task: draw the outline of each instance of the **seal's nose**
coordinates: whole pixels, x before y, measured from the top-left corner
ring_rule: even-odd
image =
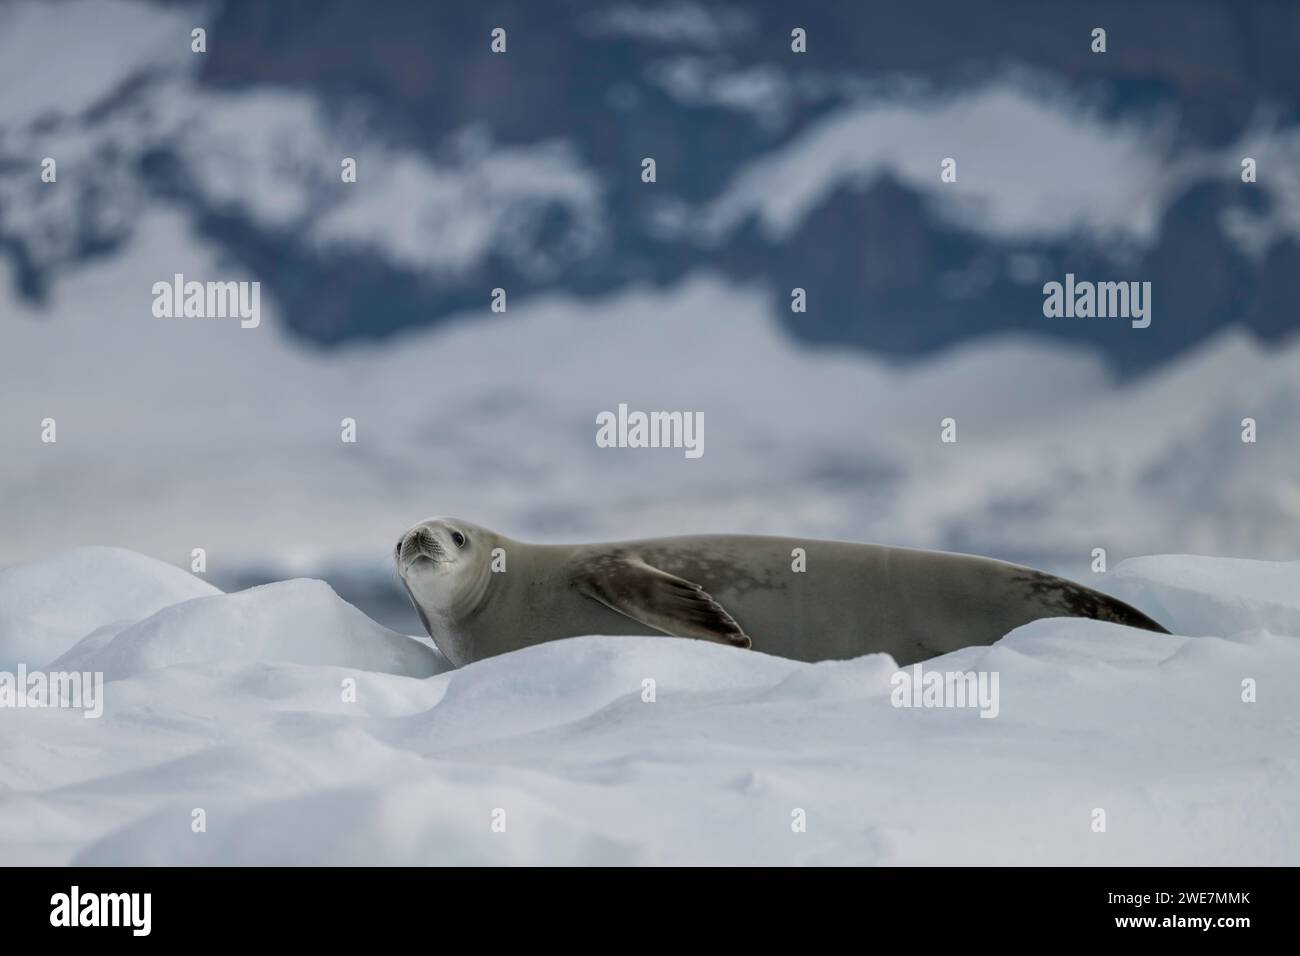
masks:
[[[437,561],[446,554],[445,550],[431,530],[423,526],[418,526],[405,533],[396,546],[395,557],[399,564],[411,562],[418,558],[426,557]]]

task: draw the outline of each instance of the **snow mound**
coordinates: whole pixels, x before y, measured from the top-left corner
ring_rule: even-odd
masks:
[[[383,628],[337,596],[325,582],[299,578],[234,593],[202,597],[168,607],[128,627],[93,633],[52,664],[51,670],[101,671],[109,682],[160,667],[236,660],[285,662],[343,667],[424,678],[447,668],[446,660],[429,645]]]
[[[997,713],[985,719],[975,707],[897,707],[894,662],[885,654],[812,664],[669,637],[584,637],[540,645],[450,671],[426,644],[385,630],[315,581],[299,580],[180,601],[132,623],[107,621],[56,662],[60,668],[101,668],[108,677],[98,720],[69,709],[0,709],[0,858],[15,864],[882,864],[1293,865],[1300,861],[1300,698],[1300,622],[1284,614],[1295,565],[1158,556],[1129,562],[1113,573],[1185,629],[1222,621],[1218,635],[1163,635],[1090,620],[1048,619],[1017,629],[992,646],[967,648],[923,663],[925,670],[997,675]],[[58,561],[21,569],[38,586],[37,568],[65,569]]]
[[[1252,630],[1264,630],[1277,634],[1300,635],[1300,562],[1276,562],[1183,555],[1166,555],[1128,559],[1120,563],[1106,581],[1108,591],[1144,609],[1173,632],[1188,635],[1229,635]]]
[[[37,562],[0,571],[0,668],[12,668],[21,662],[32,669],[55,659],[96,628],[120,621],[134,621],[181,601],[220,593],[218,589],[191,575],[165,563],[128,550],[104,547],[80,547]]]

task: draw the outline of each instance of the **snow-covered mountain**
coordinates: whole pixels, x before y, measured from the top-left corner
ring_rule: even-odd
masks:
[[[642,284],[671,288],[702,268],[762,291],[793,338],[898,355],[926,354],[997,331],[1027,331],[1091,344],[1126,372],[1151,367],[1235,323],[1274,341],[1296,327],[1300,289],[1300,86],[1291,45],[1300,14],[1285,5],[1201,3],[1179,12],[1177,31],[1139,3],[1092,3],[1087,14],[1109,28],[1109,52],[1090,53],[1092,20],[1060,8],[1020,9],[995,31],[962,2],[899,5],[886,16],[834,2],[800,5],[809,52],[790,51],[791,12],[774,0],[734,4],[570,2],[543,12],[533,3],[442,4],[388,0],[373,8],[332,0],[300,8],[236,2],[150,4],[139,0],[18,1],[0,8],[0,246],[24,295],[36,301],[90,260],[119,253],[154,206],[167,206],[277,298],[286,327],[319,344],[382,336],[484,307],[492,288],[507,288],[516,303],[559,290],[587,300]],[[1044,320],[1040,286],[1069,272],[1098,279],[1152,281],[1159,306],[1153,327],[1135,335],[1121,323]],[[808,313],[786,310],[793,287],[808,291]],[[58,183],[40,181],[41,160],[58,160]],[[490,30],[508,29],[506,53],[490,51]],[[1240,181],[1242,158],[1257,162],[1257,182]],[[190,51],[194,28],[207,29],[206,53]],[[341,182],[342,159],[357,161],[357,182]],[[641,182],[644,158],[657,160],[656,182]],[[943,159],[956,160],[956,182],[940,181]]]

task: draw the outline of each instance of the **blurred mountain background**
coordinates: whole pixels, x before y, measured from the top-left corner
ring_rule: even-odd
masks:
[[[1300,524],[1295,326],[1300,323],[1300,8],[1293,2],[908,3],[276,2],[12,1],[0,4],[0,493],[0,567],[79,543],[124,544],[188,567],[192,546],[209,548],[219,584],[246,583],[297,570],[392,596],[386,549],[403,527],[431,513],[458,513],[522,537],[554,538],[722,530],[812,534],[977,551],[1079,573],[1093,547],[1293,556]],[[191,278],[260,280],[267,320],[257,331],[152,318],[150,286],[183,270]],[[708,452],[702,460],[593,447],[594,415],[620,403],[706,412]],[[1082,279],[1152,282],[1153,324],[1138,331],[1121,319],[1044,319],[1042,285],[1070,272]],[[961,419],[959,445],[938,446],[938,420]],[[44,416],[60,420],[57,451],[37,441]],[[359,420],[358,446],[339,445],[341,416]],[[1240,443],[1240,419],[1260,420],[1259,445]],[[58,183],[40,182],[40,160],[58,158]],[[340,182],[341,158],[357,159],[357,183]],[[496,287],[509,293],[505,316],[487,309]],[[944,157],[957,159],[957,183],[939,182]],[[790,51],[792,28],[807,30],[807,54]],[[807,290],[807,313],[790,311],[792,288]],[[193,28],[207,29],[207,53],[190,51]],[[1258,182],[1241,182],[1242,158],[1257,161]],[[504,55],[489,49],[494,27],[508,31]],[[1093,28],[1106,29],[1107,52],[1090,51]],[[656,159],[657,182],[641,182],[643,158]]]
[[[1272,341],[1300,322],[1300,152],[1295,145],[1300,108],[1300,7],[1293,3],[1113,3],[705,4],[330,2],[206,4],[209,53],[159,49],[140,9],[96,4],[19,4],[6,10],[6,63],[39,57],[52,69],[56,52],[31,45],[53,30],[76,29],[83,43],[132,44],[141,52],[78,104],[18,102],[35,77],[8,93],[8,133],[52,122],[100,156],[99,175],[83,178],[56,249],[16,216],[2,236],[24,293],[39,298],[63,269],[118,247],[131,232],[134,206],[154,196],[185,210],[198,231],[266,283],[291,329],[313,343],[335,344],[436,323],[506,287],[515,302],[556,287],[589,296],[642,281],[664,286],[701,267],[772,285],[777,313],[795,338],[908,357],[997,330],[1019,329],[1093,344],[1123,371],[1148,369],[1234,322]],[[1112,322],[1043,322],[1040,284],[1065,274],[1152,280],[1164,319],[1138,337]],[[161,129],[141,114],[176,85],[179,66],[194,108],[218,112],[204,130]],[[381,194],[349,198],[317,147],[327,141],[367,159],[359,176]],[[247,160],[260,160],[273,203],[231,181]],[[1250,154],[1261,164],[1256,189],[1239,182],[1239,160]],[[783,309],[793,286],[809,290],[806,316]],[[956,189],[939,184],[939,160],[958,159]],[[266,114],[264,128],[240,138],[241,114]],[[792,27],[808,30],[808,54],[790,52]],[[141,142],[109,142],[130,116]],[[490,30],[507,28],[507,53],[489,51]],[[1107,53],[1090,52],[1090,29],[1107,29]],[[653,189],[638,176],[646,155],[659,166]],[[190,7],[168,4],[157,23],[185,19]]]

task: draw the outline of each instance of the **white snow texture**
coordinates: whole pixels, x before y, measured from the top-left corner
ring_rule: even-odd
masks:
[[[1127,561],[1107,577],[1118,591],[1192,636],[1165,636],[1092,621],[1052,619],[1018,629],[993,646],[968,648],[926,663],[933,670],[998,672],[1001,701],[994,720],[969,709],[899,709],[890,704],[894,662],[886,654],[809,665],[691,640],[593,636],[540,645],[453,671],[427,642],[385,631],[318,581],[295,580],[226,596],[168,565],[123,550],[84,548],[0,573],[0,659],[32,668],[103,670],[105,701],[99,720],[66,708],[0,710],[0,860],[12,864],[1295,864],[1300,857],[1300,701],[1300,565],[1166,556]],[[1242,700],[1246,680],[1255,681],[1256,702]],[[1106,831],[1093,830],[1098,808],[1105,811]]]

